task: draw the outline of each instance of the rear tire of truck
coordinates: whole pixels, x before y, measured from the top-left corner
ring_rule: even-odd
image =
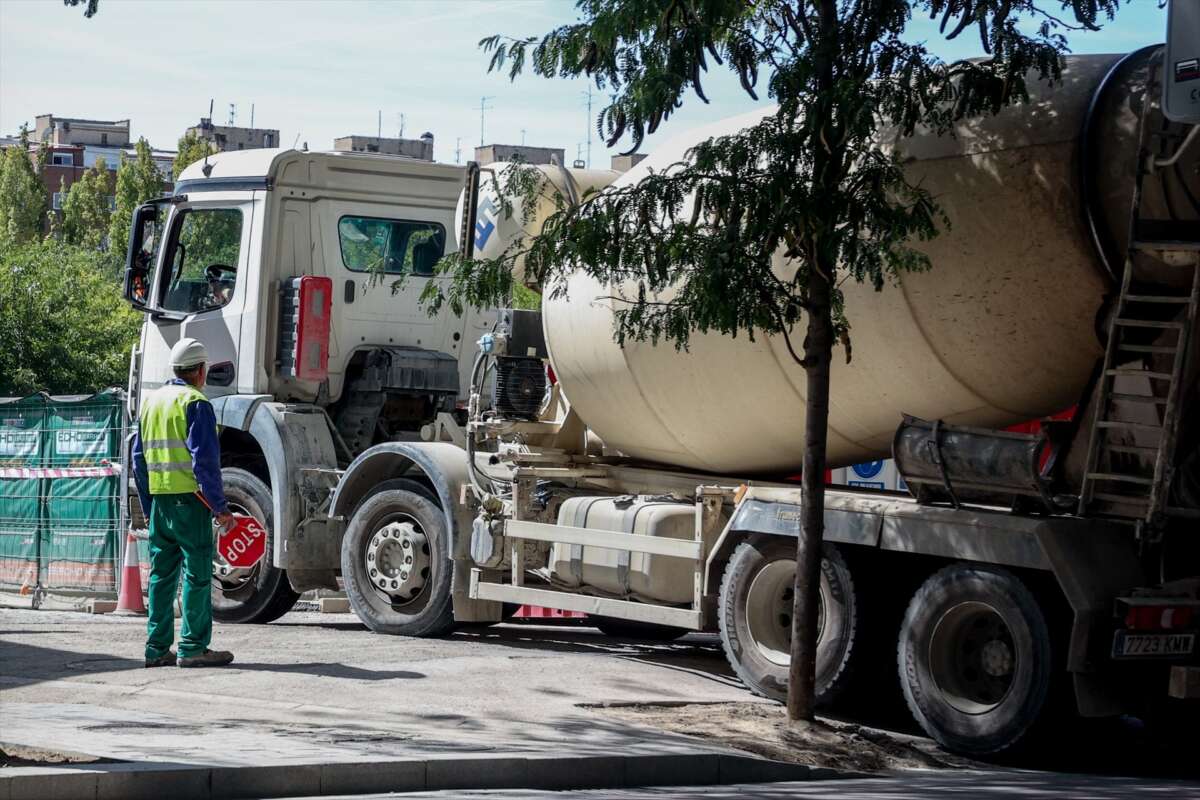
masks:
[[[795,539],[773,538],[742,542],[735,550],[725,570],[719,596],[718,617],[721,640],[728,661],[740,680],[754,693],[779,702],[786,702],[789,668],[796,547]],[[816,686],[816,702],[825,707],[834,701],[849,679],[856,641],[857,609],[855,589],[849,569],[836,546],[826,543],[823,550]]]
[[[435,637],[449,632],[454,626],[452,599],[452,564],[443,512],[424,495],[404,489],[386,489],[372,494],[355,511],[346,530],[341,553],[342,576],[347,597],[354,612],[367,627],[377,633],[418,637]]]
[[[1035,597],[1017,576],[1000,568],[956,563],[940,570],[924,582],[910,601],[900,632],[898,658],[901,685],[911,713],[927,734],[951,751],[978,756],[998,753],[1022,742],[1046,709],[1054,661],[1047,623]]]
[[[294,606],[300,595],[292,589],[285,571],[272,565],[274,531],[273,526],[273,504],[270,489],[262,480],[246,470],[230,467],[221,470],[223,487],[232,512],[251,515],[262,523],[268,534],[266,555],[259,563],[245,572],[230,570],[219,558],[215,558],[212,596],[214,620],[225,623],[260,624],[271,622],[286,614]]]
[[[665,642],[673,641],[683,637],[692,631],[688,629],[656,624],[616,618],[602,617],[591,617],[587,620],[607,636],[615,638],[641,639],[650,641]]]

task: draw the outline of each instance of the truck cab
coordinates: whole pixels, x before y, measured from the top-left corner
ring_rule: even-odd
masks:
[[[221,427],[222,458],[232,503],[268,522],[273,538],[272,555],[250,574],[216,564],[216,616],[231,621],[264,621],[284,613],[301,590],[335,585],[340,531],[320,510],[339,470],[373,443],[418,438],[420,429],[443,412],[457,413],[468,383],[471,364],[459,354],[493,325],[494,313],[428,314],[418,300],[440,257],[456,248],[452,227],[464,168],[378,154],[265,149],[214,154],[182,171],[172,194],[144,205],[135,214],[125,280],[126,299],[146,315],[130,374],[131,412],[135,413],[143,397],[170,379],[169,348],[183,336],[204,342],[211,358],[205,393],[212,401]]]

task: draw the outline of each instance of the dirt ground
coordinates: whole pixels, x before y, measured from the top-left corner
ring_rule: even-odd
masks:
[[[710,704],[623,704],[592,707],[597,713],[632,723],[702,738],[775,760],[863,773],[887,772],[892,770],[973,768],[985,766],[940,750],[929,740],[821,717],[816,723],[800,727],[788,725],[783,706],[764,703],[714,703]]]
[[[113,759],[108,759],[84,754],[53,751],[10,744],[0,744],[0,769],[8,767],[51,766],[62,764],[114,763]]]

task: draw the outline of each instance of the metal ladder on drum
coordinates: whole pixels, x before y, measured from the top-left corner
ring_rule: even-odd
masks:
[[[1147,120],[1153,102],[1147,95],[1139,122],[1139,162],[1131,208],[1130,243],[1115,308],[1110,321],[1103,367],[1097,383],[1098,396],[1078,508],[1079,515],[1098,514],[1153,523],[1167,510],[1167,496],[1174,470],[1177,429],[1192,336],[1200,303],[1200,229],[1195,221],[1147,220],[1141,215],[1143,180],[1162,160],[1157,160],[1148,140],[1163,133],[1150,134]],[[1157,252],[1167,262],[1192,271],[1188,294],[1143,294],[1134,291],[1139,254]],[[1157,413],[1158,424],[1123,420],[1116,417],[1114,402],[1151,405]],[[1153,475],[1118,470],[1120,456],[1145,457],[1153,455]],[[1151,387],[1151,395],[1116,392],[1116,380],[1124,376],[1147,378]],[[1170,360],[1169,372],[1130,368],[1121,366],[1138,357]],[[1122,432],[1141,433],[1158,439],[1154,445],[1118,443],[1109,440]],[[1197,141],[1200,126],[1196,126],[1176,145],[1175,158]],[[1127,339],[1156,330],[1160,335],[1150,343],[1131,342]],[[1164,319],[1164,309],[1177,309],[1173,319]],[[1161,341],[1168,331],[1174,331],[1174,341]]]

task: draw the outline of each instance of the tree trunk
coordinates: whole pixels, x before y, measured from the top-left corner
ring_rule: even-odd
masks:
[[[814,270],[810,279],[807,335],[803,346],[806,363],[806,395],[805,450],[803,462],[801,526],[797,542],[797,565],[794,587],[792,629],[787,706],[789,719],[812,721],[814,717],[820,586],[824,516],[825,472],[830,380],[830,367],[833,338],[830,302],[831,286],[821,273]],[[825,275],[834,275],[832,265],[819,264]]]

